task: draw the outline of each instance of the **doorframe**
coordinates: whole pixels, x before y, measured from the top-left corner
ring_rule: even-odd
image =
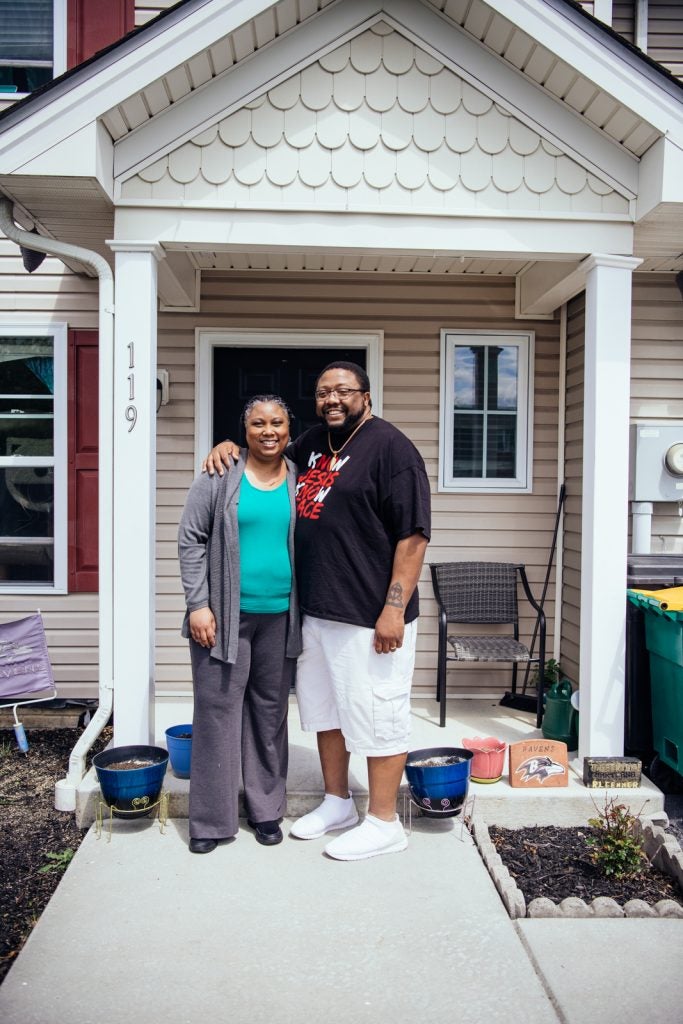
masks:
[[[381,416],[383,400],[383,371],[384,337],[383,331],[364,332],[358,331],[328,332],[313,330],[279,331],[265,331],[257,329],[217,329],[195,328],[195,437],[194,441],[195,473],[199,473],[202,460],[212,445],[213,375],[213,350],[217,347],[310,348],[356,348],[366,352],[366,369],[370,382],[374,412]]]

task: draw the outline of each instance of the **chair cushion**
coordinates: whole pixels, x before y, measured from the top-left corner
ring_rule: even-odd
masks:
[[[476,661],[502,661],[525,662],[529,660],[529,650],[525,645],[508,636],[464,636],[452,635],[448,637],[448,642],[454,652],[454,656],[449,654],[449,660]]]

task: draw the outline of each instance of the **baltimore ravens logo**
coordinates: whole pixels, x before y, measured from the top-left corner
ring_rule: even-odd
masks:
[[[542,784],[546,779],[554,775],[565,773],[565,767],[548,756],[544,755],[530,757],[519,765],[516,770],[516,774],[522,774],[522,783],[535,779]]]

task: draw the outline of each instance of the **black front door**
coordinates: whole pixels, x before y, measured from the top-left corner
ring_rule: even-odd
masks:
[[[268,393],[280,395],[288,404],[292,412],[291,437],[295,438],[304,430],[316,423],[314,393],[315,382],[323,367],[335,360],[352,361],[366,369],[366,350],[361,348],[217,347],[213,349],[213,445],[226,438],[244,444],[244,436],[240,420],[241,412],[247,400],[257,394]]]

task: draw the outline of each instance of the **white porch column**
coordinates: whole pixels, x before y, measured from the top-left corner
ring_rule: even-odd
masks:
[[[586,301],[581,582],[580,641],[580,716],[579,757],[623,755],[624,727],[625,625],[627,534],[631,311],[631,274],[641,261],[626,257],[592,255],[586,262]]]
[[[114,464],[113,469],[114,569],[113,658],[114,674],[114,741],[116,745],[147,744],[154,741],[155,555],[157,299],[157,262],[164,254],[155,242],[109,242],[115,253],[116,309],[114,344]]]

